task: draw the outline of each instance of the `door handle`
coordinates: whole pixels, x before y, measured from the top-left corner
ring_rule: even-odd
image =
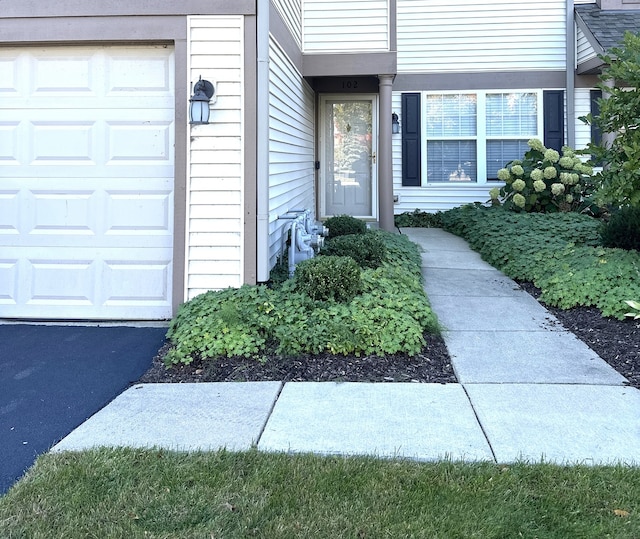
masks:
[[[373,152],[371,156],[372,162],[374,164],[376,164],[376,152]]]

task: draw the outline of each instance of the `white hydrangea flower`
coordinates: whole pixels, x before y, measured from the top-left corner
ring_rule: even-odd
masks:
[[[559,162],[560,166],[561,166],[566,169],[572,169],[574,165],[574,160],[572,157],[564,156],[560,158]]]
[[[539,151],[543,153],[547,150],[539,139],[532,139],[528,141],[528,145],[531,149]]]
[[[526,184],[524,180],[520,179],[516,179],[512,184],[513,189],[518,192],[521,192],[526,186]]]
[[[555,183],[551,185],[551,191],[554,196],[559,196],[565,193],[565,186],[561,183]]]
[[[546,185],[544,181],[540,180],[537,180],[533,182],[533,184],[534,190],[537,192],[541,192],[545,190],[546,189]]]
[[[499,197],[499,190],[497,187],[493,187],[495,188],[490,189],[489,194],[491,199],[493,200],[497,200]]]
[[[516,164],[511,167],[511,172],[517,176],[521,176],[524,174],[524,170],[522,166],[520,164]]]
[[[510,173],[508,169],[504,168],[500,169],[499,169],[497,173],[498,179],[503,180],[501,181],[506,181],[510,179]]]
[[[544,176],[543,171],[540,169],[533,169],[530,175],[532,180],[536,181],[538,180],[542,180]]]
[[[544,159],[549,161],[553,163],[555,163],[559,161],[560,157],[559,153],[556,150],[552,149],[547,149],[544,153]]]
[[[546,179],[552,179],[557,177],[557,171],[555,167],[551,166],[545,168],[543,172],[545,180]]]
[[[520,208],[524,208],[525,206],[526,200],[524,196],[519,193],[516,193],[513,198],[514,205]]]

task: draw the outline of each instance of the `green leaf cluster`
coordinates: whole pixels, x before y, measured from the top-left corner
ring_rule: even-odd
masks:
[[[362,268],[370,268],[374,269],[380,266],[386,258],[386,248],[384,243],[378,234],[372,233],[354,234],[344,235],[333,238],[329,238],[324,248],[318,253],[323,256],[348,256],[354,259],[357,264]]]
[[[446,229],[465,238],[473,248],[479,252],[485,260],[512,278],[533,283],[542,290],[541,299],[548,304],[564,308],[579,306],[595,306],[606,316],[624,319],[627,308],[624,301],[640,297],[640,252],[602,247],[599,234],[600,222],[592,217],[574,213],[540,214],[513,213],[498,207],[487,208],[479,205],[468,205],[443,213],[443,223]]]
[[[628,250],[631,249],[640,250],[640,207],[628,206],[613,212],[608,222],[604,224],[601,230],[602,244],[607,247],[615,247]]]
[[[607,65],[600,77],[600,83],[596,86],[603,91],[603,97],[599,101],[599,112],[597,116],[589,115],[579,118],[588,124],[597,126],[602,134],[611,133],[616,135],[612,142],[603,141],[599,144],[589,144],[586,153],[590,153],[593,161],[604,168],[593,178],[598,184],[597,199],[601,204],[610,204],[614,206],[640,206],[640,39],[640,33],[626,32],[621,47],[615,47],[600,57]]]
[[[359,293],[361,286],[361,272],[357,262],[351,256],[318,256],[301,262],[297,264],[293,278],[294,282],[294,290],[308,295],[311,299],[322,301],[332,300],[338,302],[349,302]]]
[[[347,215],[339,215],[326,219],[323,224],[329,229],[329,237],[333,238],[344,235],[355,234],[364,234],[367,230],[365,222],[360,219]]]
[[[441,228],[440,212],[433,213],[425,212],[416,208],[414,211],[401,213],[394,216],[394,223],[396,227],[401,228]]]
[[[404,352],[413,355],[418,354],[425,344],[425,334],[439,334],[440,328],[421,284],[421,259],[418,247],[404,236],[383,231],[369,231],[384,247],[385,257],[380,267],[361,269],[349,258],[359,274],[360,292],[351,301],[340,303],[333,298],[322,300],[312,298],[297,289],[295,279],[289,279],[276,289],[260,285],[204,293],[183,304],[170,326],[167,336],[173,346],[165,357],[166,364],[190,363],[196,359],[213,359],[223,356],[244,356],[262,360],[268,352],[275,351],[283,356],[321,353],[369,355]],[[332,259],[336,257],[317,257],[312,260]]]

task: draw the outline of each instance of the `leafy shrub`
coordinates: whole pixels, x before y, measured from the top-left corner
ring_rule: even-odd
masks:
[[[623,319],[626,309],[624,301],[634,297],[640,297],[640,252],[601,247],[599,238],[600,222],[592,217],[575,213],[531,214],[509,212],[500,207],[464,206],[443,214],[443,222],[446,229],[463,237],[490,263],[512,278],[532,282],[542,290],[541,300],[551,305],[566,308],[582,305],[598,307],[603,315]]]
[[[640,250],[640,206],[634,207],[627,206],[613,213],[608,223],[604,224],[601,230],[601,236],[603,245],[609,247],[615,247],[627,250],[633,249]]]
[[[418,247],[404,236],[383,231],[371,231],[385,246],[386,260],[380,267],[361,271],[362,292],[349,303],[313,300],[307,295],[297,291],[295,279],[287,279],[279,287],[247,286],[202,294],[184,304],[172,322],[167,336],[174,346],[165,358],[166,364],[189,363],[196,359],[214,359],[221,356],[239,355],[264,360],[265,350],[274,350],[283,355],[329,352],[335,354],[378,354],[404,352],[413,355],[423,349],[425,333],[438,334],[440,330],[437,320],[431,309],[421,284],[420,257]],[[348,258],[350,265],[360,271],[354,261]]]
[[[394,220],[395,226],[399,228],[403,227],[426,228],[438,228],[442,227],[440,218],[441,216],[440,212],[432,213],[424,212],[416,208],[413,212],[405,212],[394,216]]]
[[[329,229],[329,237],[334,238],[340,236],[354,234],[365,234],[367,231],[366,223],[359,219],[346,215],[337,216],[331,217],[324,221],[324,225]]]
[[[530,148],[525,154],[523,160],[514,160],[498,171],[498,179],[505,181],[505,186],[500,189],[494,188],[490,192],[493,203],[501,202],[505,208],[516,211],[551,213],[561,211],[581,211],[591,206],[590,198],[593,188],[590,178],[593,169],[581,161],[570,147],[563,147],[561,156],[556,150],[548,149],[538,139],[533,139],[528,142]]]
[[[297,266],[293,277],[295,290],[305,294],[314,300],[321,301],[333,300],[339,302],[348,302],[360,291],[361,285],[360,268],[353,258],[345,256],[321,256],[300,262]]]
[[[638,130],[638,111],[640,100],[640,34],[627,31],[624,36],[622,47],[612,47],[600,58],[606,66],[600,77],[600,82],[596,85],[606,97],[598,100],[599,114],[594,117],[590,114],[580,119],[591,125],[597,126],[601,133],[616,133],[612,141],[604,139],[597,145],[590,143],[585,152],[592,156],[593,161],[602,167],[594,179],[598,187],[596,198],[603,204],[611,204],[615,206],[640,206],[640,130]]]
[[[378,268],[386,258],[386,248],[379,235],[371,233],[366,234],[353,234],[340,236],[329,239],[319,254],[329,256],[349,256],[355,260],[361,268]]]
[[[195,359],[225,355],[230,356],[238,355],[255,356],[266,343],[273,321],[270,314],[274,309],[275,292],[264,286],[246,286],[236,289],[231,288],[220,291],[213,291],[202,294],[182,305],[169,327],[167,338],[176,345],[165,357],[165,363],[190,363]]]
[[[417,275],[419,280],[421,279],[421,267],[422,261],[418,246],[409,240],[407,236],[401,234],[397,234],[382,230],[375,230],[368,233],[380,238],[385,246],[386,255],[385,264],[400,267],[406,272]]]

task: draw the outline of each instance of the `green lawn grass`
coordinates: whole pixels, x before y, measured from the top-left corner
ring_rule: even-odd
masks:
[[[4,538],[247,538],[476,538],[640,538],[640,468],[537,465],[517,464],[511,465],[413,462],[407,461],[260,453],[254,450],[248,452],[178,453],[158,450],[103,449],[77,453],[48,454],[40,457],[29,473],[0,500],[0,536]]]

